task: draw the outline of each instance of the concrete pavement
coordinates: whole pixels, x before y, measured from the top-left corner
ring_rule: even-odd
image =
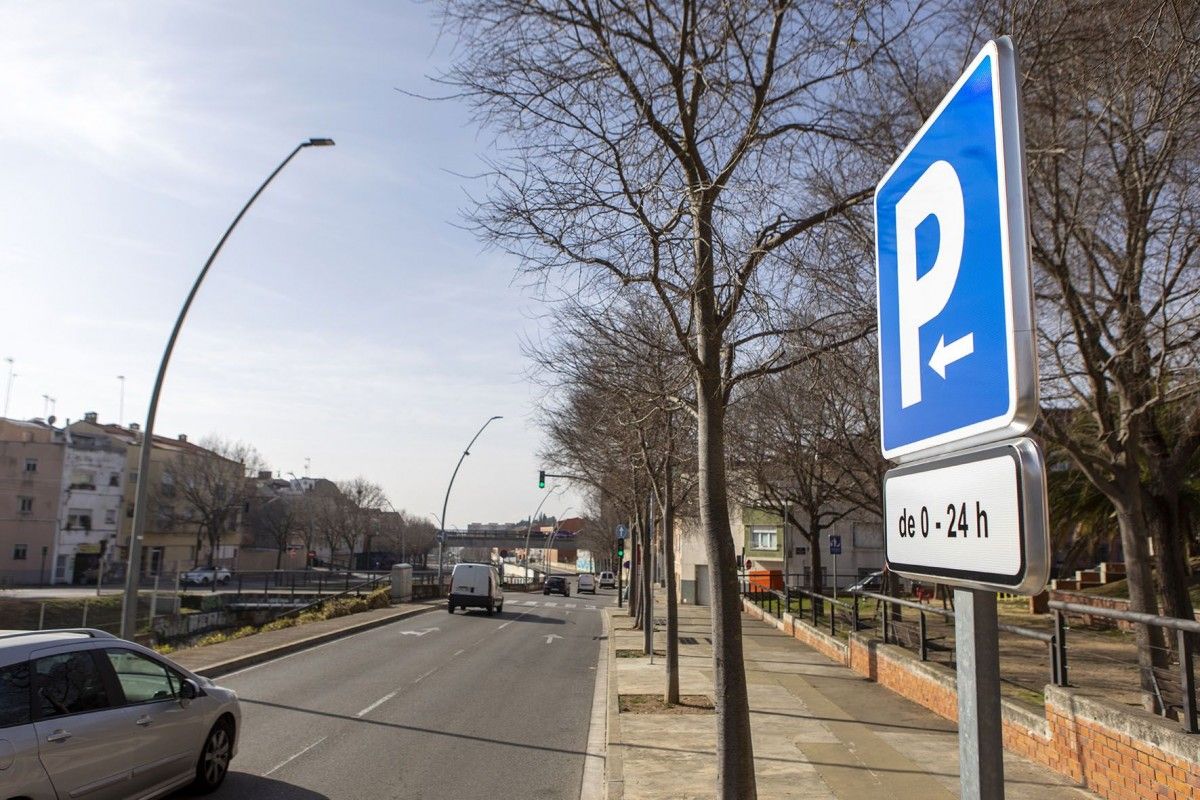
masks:
[[[887,797],[891,800],[949,800],[959,795],[957,738],[955,725],[830,661],[812,649],[762,623],[742,617],[759,798],[770,799],[856,800],[869,797]],[[664,676],[663,658],[617,657],[642,648],[642,634],[627,615],[612,609],[608,652],[609,696],[607,775],[609,799],[675,800],[715,797],[715,717],[711,714],[623,713],[616,710],[619,695],[663,694]],[[680,626],[680,652],[680,693],[712,695],[711,622],[706,607],[680,606]],[[1068,784],[1063,778],[1024,759],[1005,754],[1006,793],[1009,800],[1082,800],[1095,797]],[[664,647],[663,634],[656,633],[656,648]],[[655,616],[666,614],[660,605]]]

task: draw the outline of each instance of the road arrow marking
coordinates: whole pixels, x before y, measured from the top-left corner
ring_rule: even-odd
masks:
[[[401,631],[401,635],[412,635],[420,637],[432,632],[440,631],[440,627],[434,627],[421,630],[417,630]]]
[[[973,353],[974,349],[973,340],[973,333],[969,333],[947,345],[943,336],[939,338],[938,344],[928,363],[933,370],[938,373],[941,378],[945,379],[945,370],[948,365]]]
[[[545,644],[549,645],[556,639],[562,639],[563,637],[559,635],[555,634],[549,634],[544,638],[546,639]]]

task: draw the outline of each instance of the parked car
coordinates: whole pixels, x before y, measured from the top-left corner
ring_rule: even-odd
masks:
[[[504,598],[501,587],[501,581],[495,567],[488,564],[462,563],[455,565],[451,577],[451,583],[447,611],[453,614],[456,608],[483,608],[490,615],[498,611],[502,613]]]
[[[231,571],[225,568],[204,567],[191,570],[183,573],[180,577],[181,584],[209,585],[216,583],[223,585],[230,582],[232,575]]]
[[[544,586],[544,595],[548,595],[552,593],[562,594],[564,596],[570,596],[570,585],[566,577],[560,576],[550,576],[546,578]]]
[[[119,561],[107,564],[104,568],[103,581],[111,583],[124,581],[126,572],[124,563]],[[74,580],[75,584],[92,585],[96,583],[100,566],[96,565],[85,569],[75,575]]]
[[[585,573],[579,575],[577,589],[578,593],[588,592],[595,595],[597,586],[596,579],[592,574]]]
[[[38,800],[85,796],[97,800],[161,797],[191,783],[202,791],[213,791],[224,781],[231,760],[236,754],[241,717],[237,694],[191,672],[155,652],[99,630],[0,631],[0,737],[3,741],[2,795]]]
[[[600,588],[616,588],[616,578],[614,573],[610,571],[602,571],[599,575],[598,583]]]
[[[884,573],[881,571],[876,571],[860,579],[845,590],[848,593],[863,591],[874,592],[878,592],[882,590],[883,586],[883,577]]]

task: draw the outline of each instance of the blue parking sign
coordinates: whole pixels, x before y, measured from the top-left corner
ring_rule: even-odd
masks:
[[[1036,376],[1021,130],[1019,121],[1015,61],[1010,41],[1005,37],[987,44],[878,184],[875,197],[882,451],[886,458],[904,460],[1023,434],[1032,425],[1037,413]]]

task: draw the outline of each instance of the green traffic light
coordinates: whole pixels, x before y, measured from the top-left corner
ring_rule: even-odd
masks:
[[[545,489],[545,471],[540,471],[539,474],[538,489]]]

